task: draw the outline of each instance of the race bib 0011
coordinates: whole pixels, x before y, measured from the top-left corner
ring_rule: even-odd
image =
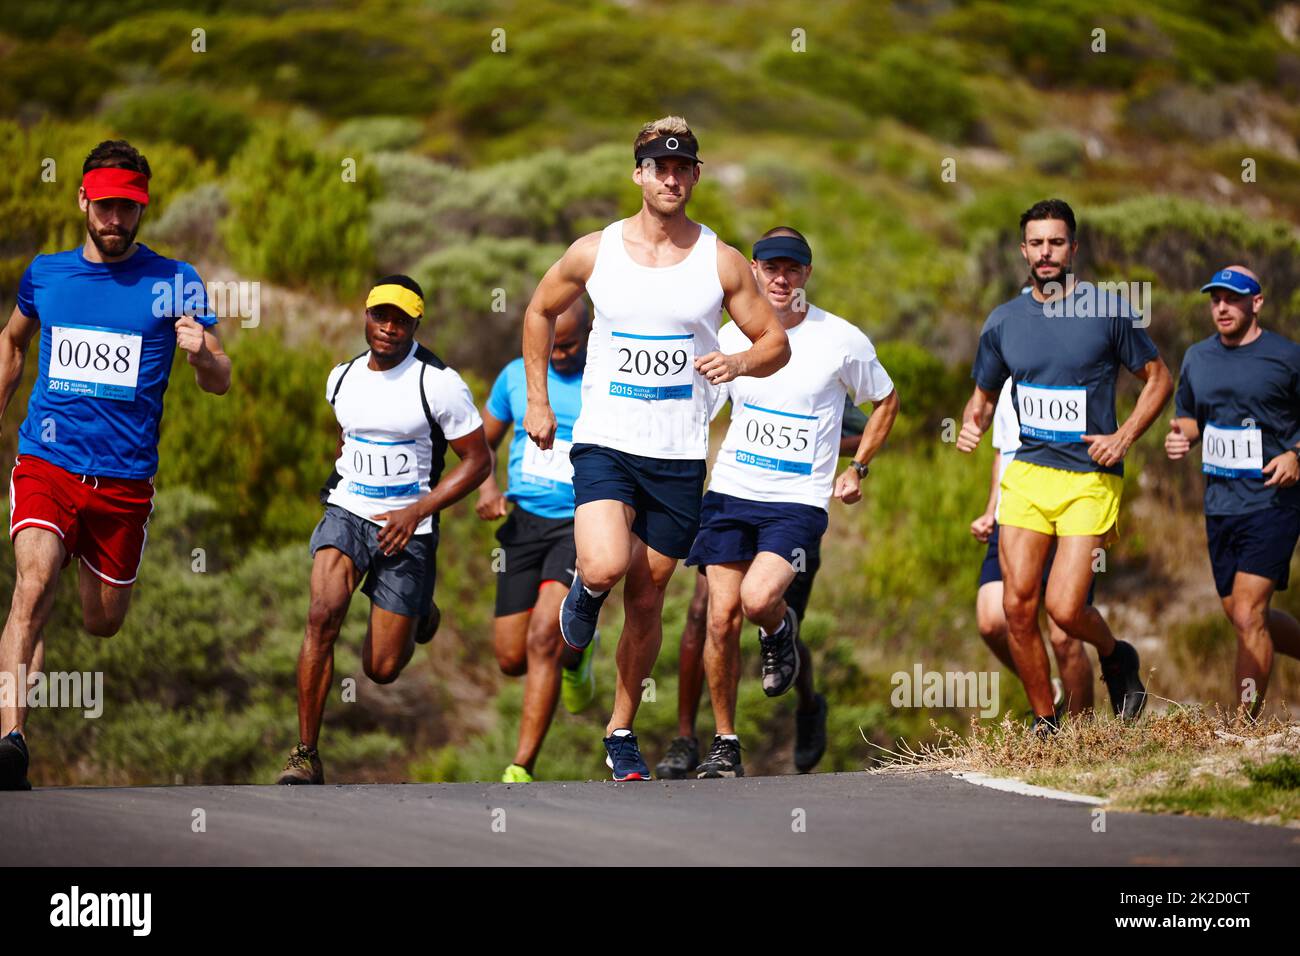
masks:
[[[1021,436],[1050,442],[1082,442],[1087,420],[1087,388],[1080,386],[1043,386],[1019,381],[1016,385]]]
[[[1202,471],[1206,474],[1233,479],[1248,477],[1262,477],[1263,455],[1261,430],[1257,427],[1227,427],[1207,422],[1202,438]]]
[[[107,328],[84,326],[52,326],[47,377],[49,390],[78,395],[122,401],[134,401],[140,366],[142,335]]]
[[[817,417],[769,409],[745,403],[742,416],[731,427],[736,430],[736,446],[735,456],[736,463],[769,470],[808,475],[812,472],[816,454]]]
[[[555,439],[550,450],[542,451],[531,438],[526,435],[521,470],[522,478],[525,482],[549,485],[556,483],[573,485],[573,469],[569,455],[572,442]]]
[[[695,357],[694,336],[690,334],[652,336],[612,331],[609,353],[609,395],[650,400],[691,399],[695,373],[693,364]]]
[[[420,493],[414,440],[383,442],[348,434],[345,438],[339,469],[346,491],[365,497],[383,499],[415,496]]]

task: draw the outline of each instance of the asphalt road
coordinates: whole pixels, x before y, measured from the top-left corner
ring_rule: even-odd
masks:
[[[366,785],[311,787],[244,786],[50,789],[0,795],[0,865],[565,865],[638,863],[642,865],[1127,865],[1300,865],[1300,830],[1213,820],[1107,811],[1101,833],[1090,805],[998,792],[941,774],[887,776],[847,773],[689,782]]]

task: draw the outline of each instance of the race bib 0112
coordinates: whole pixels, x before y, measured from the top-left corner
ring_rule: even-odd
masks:
[[[1021,436],[1050,442],[1082,442],[1087,420],[1087,388],[1080,386],[1044,386],[1018,381],[1016,388]]]
[[[383,442],[348,434],[345,439],[339,466],[340,477],[347,492],[365,497],[383,499],[415,496],[420,493],[414,440]]]
[[[694,335],[688,334],[651,336],[612,331],[609,353],[609,395],[649,400],[688,399],[692,397],[695,371],[693,364],[695,358]]]
[[[140,366],[142,339],[140,334],[89,326],[52,326],[47,377],[49,390],[71,394],[122,401],[134,401]]]
[[[810,475],[816,458],[817,417],[769,409],[745,403],[742,410],[743,414],[731,426],[735,433],[736,446],[735,459],[738,464],[782,472]]]
[[[1202,471],[1206,474],[1233,479],[1248,477],[1263,477],[1262,431],[1257,427],[1226,427],[1207,422],[1202,437]]]

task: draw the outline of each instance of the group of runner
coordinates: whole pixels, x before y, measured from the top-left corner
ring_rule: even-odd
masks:
[[[832,498],[852,505],[899,412],[899,397],[868,336],[807,300],[813,249],[796,229],[778,225],[756,240],[749,259],[685,213],[701,168],[698,140],[680,116],[643,126],[632,147],[641,210],[575,242],[542,278],[524,315],[523,356],[502,369],[481,412],[459,375],[415,339],[426,307],[421,286],[406,275],[380,278],[365,300],[366,351],[330,372],[324,390],[340,428],[334,470],[321,493],[324,513],[311,538],[310,602],[298,668],[299,737],[278,782],[324,783],[317,743],[333,676],[333,648],[357,587],[371,600],[361,665],[373,682],[392,682],[441,621],[434,598],[439,514],[477,489],[477,516],[500,525],[493,646],[502,672],[526,678],[517,747],[503,781],[529,782],[559,699],[575,713],[593,703],[599,613],[613,586],[623,581],[624,619],[616,650],[617,680],[603,745],[615,781],[651,778],[632,726],[661,646],[664,590],[680,561],[699,569],[679,655],[678,732],[656,769],[661,778],[743,776],[735,719],[743,623],[757,624],[763,691],[774,698],[796,688],[795,768],[809,772],[826,750],[827,702],[814,688],[811,656],[800,637]],[[1092,668],[1083,644],[1094,645],[1114,714],[1132,721],[1147,703],[1137,650],[1115,637],[1092,601],[1095,555],[1117,536],[1124,457],[1174,393],[1171,376],[1138,316],[1121,300],[1098,315],[1082,310],[1074,213],[1064,201],[1046,199],[1019,221],[1030,283],[983,324],[957,448],[972,453],[992,423],[996,450],[987,508],[970,529],[986,547],[977,602],[980,636],[1023,683],[1038,734],[1055,733],[1063,716],[1092,708]],[[122,627],[146,538],[163,398],[176,347],[185,351],[202,390],[224,394],[232,376],[196,271],[134,242],[148,199],[149,163],[121,140],[99,144],[86,160],[79,195],[88,234],[81,248],[36,258],[23,276],[16,307],[0,336],[0,413],[15,393],[30,342],[40,330],[38,370],[11,480],[11,531],[18,574],[0,646],[0,676],[41,671],[43,636],[61,569],[77,556],[85,629],[107,637]],[[1238,636],[1237,687],[1250,714],[1261,708],[1275,651],[1300,658],[1300,623],[1269,605],[1274,591],[1285,589],[1300,526],[1300,346],[1259,326],[1263,289],[1250,269],[1230,265],[1207,282],[1215,333],[1186,353],[1165,448],[1174,461],[1201,443],[1208,542],[1216,586]],[[0,699],[0,790],[28,787],[24,696]],[[1121,365],[1144,382],[1131,416],[1118,423],[1114,398]],[[707,678],[717,733],[703,754],[694,728],[703,681]],[[170,311],[158,309],[155,285],[180,278],[198,291]],[[705,489],[710,422],[729,402],[730,420]],[[505,493],[496,482],[493,455],[511,428]],[[1054,682],[1038,622],[1044,607],[1060,678]],[[459,459],[444,474],[446,448]]]

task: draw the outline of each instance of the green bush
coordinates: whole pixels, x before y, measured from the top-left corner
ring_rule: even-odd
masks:
[[[308,147],[292,132],[277,128],[258,132],[231,163],[226,194],[232,211],[223,228],[223,238],[237,265],[254,279],[331,290],[343,295],[355,295],[373,279],[373,257],[368,228],[369,204],[378,191],[376,172],[359,156],[328,155]],[[344,181],[345,159],[356,160],[355,182]]]
[[[246,108],[229,105],[224,101],[199,90],[173,84],[133,88],[110,97],[102,112],[104,120],[130,138],[160,139],[188,146],[199,158],[212,159],[223,167],[239,149],[251,133],[252,125]]]

